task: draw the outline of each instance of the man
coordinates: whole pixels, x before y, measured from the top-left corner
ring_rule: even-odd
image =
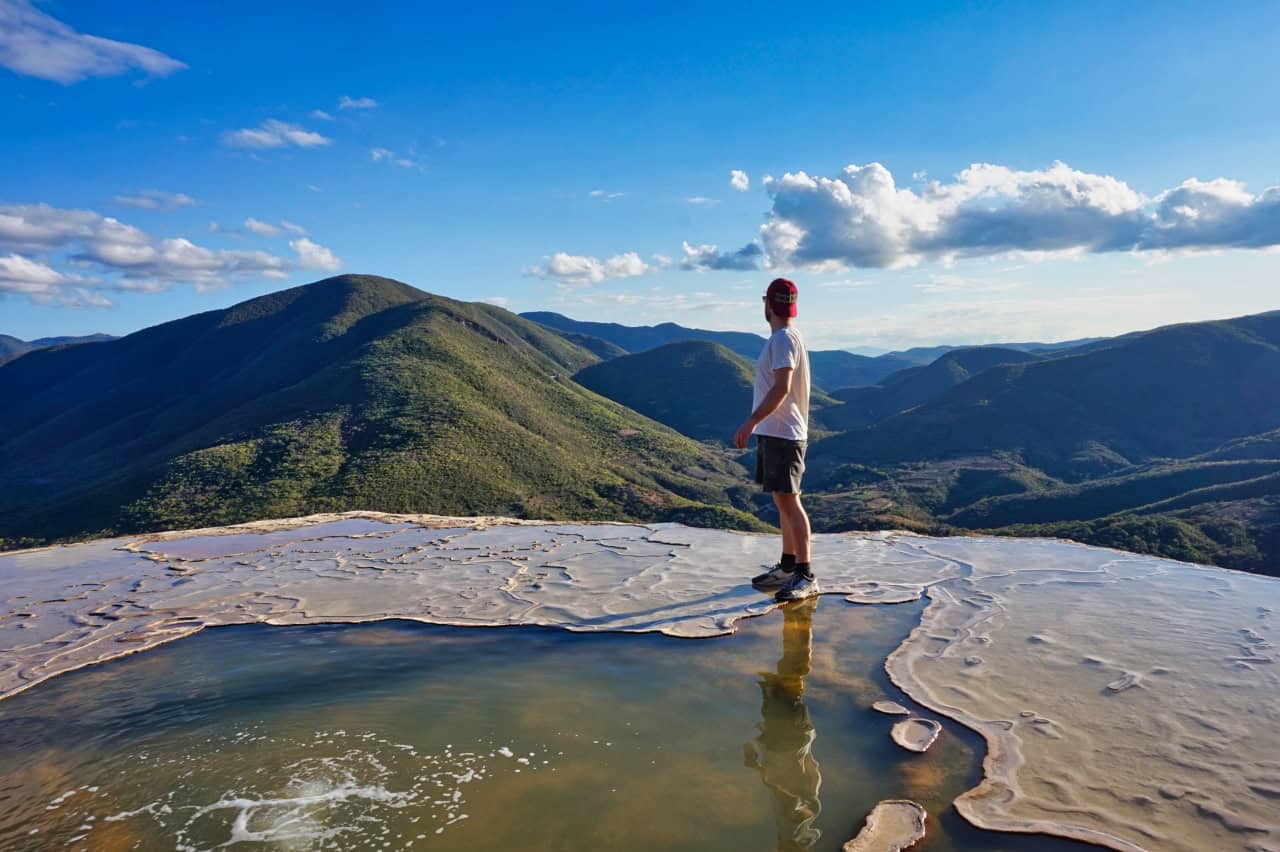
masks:
[[[771,282],[763,299],[766,317],[772,332],[758,360],[754,382],[753,411],[734,436],[735,446],[745,449],[753,433],[757,439],[756,481],[771,495],[778,509],[783,541],[781,561],[768,571],[753,578],[753,585],[763,589],[777,589],[775,597],[780,603],[816,596],[820,591],[810,565],[810,523],[800,500],[806,446],[810,391],[809,360],[802,337],[792,323],[797,314],[798,289],[792,281],[780,277]]]

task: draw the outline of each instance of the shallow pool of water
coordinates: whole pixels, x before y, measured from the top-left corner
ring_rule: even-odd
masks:
[[[1094,848],[1054,839],[978,832],[953,815],[949,802],[979,779],[982,742],[950,721],[929,753],[912,755],[890,742],[893,718],[870,710],[872,702],[887,697],[912,706],[883,676],[882,662],[918,622],[922,605],[856,606],[831,598],[745,621],[736,636],[688,641],[656,635],[583,635],[541,628],[463,629],[398,622],[343,626],[219,628],[148,652],[64,676],[0,703],[0,849],[279,849],[836,850],[854,835],[876,801],[913,798],[931,812],[924,850],[1061,850]]]

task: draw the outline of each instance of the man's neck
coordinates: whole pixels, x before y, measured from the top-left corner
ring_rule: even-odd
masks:
[[[781,329],[790,327],[792,323],[792,318],[788,317],[784,318],[780,318],[775,316],[771,316],[769,322],[772,332],[776,332]]]

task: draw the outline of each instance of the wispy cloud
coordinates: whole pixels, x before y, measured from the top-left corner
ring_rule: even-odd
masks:
[[[342,96],[339,100],[339,109],[370,109],[378,107],[377,101],[369,97],[364,97],[354,98],[347,96]]]
[[[311,111],[309,114],[311,118],[324,121],[331,121],[335,119],[331,114],[323,110],[317,109]]]
[[[593,198],[598,198],[606,200],[612,200],[617,198],[624,197],[626,193],[618,191],[608,191],[604,189],[593,189],[587,194]]]
[[[395,165],[401,168],[423,171],[425,167],[421,162],[411,156],[402,156],[389,149],[381,147],[370,148],[370,157],[375,162],[384,162]]]
[[[527,271],[534,276],[555,281],[564,286],[579,287],[599,283],[612,278],[623,278],[640,276],[649,271],[650,267],[637,252],[630,251],[604,259],[588,256],[571,255],[564,252],[557,252],[548,257],[545,263]]]
[[[0,0],[0,65],[17,73],[69,85],[91,77],[111,77],[139,70],[153,77],[162,77],[187,68],[186,64],[152,48],[80,33],[66,24],[38,10],[28,0]]]
[[[763,257],[763,250],[756,243],[751,243],[734,252],[721,252],[716,244],[704,244],[695,247],[684,241],[683,246],[684,256],[680,262],[681,269],[698,271],[713,270],[752,270],[760,268]]]
[[[244,220],[243,227],[251,233],[261,236],[280,236],[283,232],[282,228],[260,220],[251,217]]]
[[[199,203],[195,198],[184,193],[170,193],[155,189],[145,189],[131,195],[116,195],[113,200],[116,204],[143,209],[154,210],[170,210],[193,206]]]
[[[293,146],[304,148],[312,148],[331,144],[332,140],[318,133],[296,125],[274,119],[269,119],[256,128],[247,128],[225,132],[222,138],[225,145],[236,148],[269,149]]]
[[[293,260],[260,250],[210,249],[183,237],[162,238],[92,210],[64,209],[45,204],[0,205],[0,251],[5,251],[0,278],[0,293],[24,295],[37,302],[87,307],[110,304],[106,292],[159,292],[186,283],[200,290],[216,289],[238,280],[255,278],[281,279],[298,269],[338,270],[342,263],[331,250],[302,236],[289,244],[298,257]],[[56,268],[55,264],[70,266],[72,272]]]
[[[721,202],[717,199],[700,196],[693,196],[685,199],[686,203],[696,206],[707,207],[716,206]]]

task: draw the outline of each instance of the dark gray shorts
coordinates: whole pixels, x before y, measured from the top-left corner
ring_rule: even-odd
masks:
[[[757,460],[755,481],[761,485],[764,492],[801,493],[801,481],[805,468],[804,460],[807,447],[807,441],[798,441],[763,435],[757,435]]]

